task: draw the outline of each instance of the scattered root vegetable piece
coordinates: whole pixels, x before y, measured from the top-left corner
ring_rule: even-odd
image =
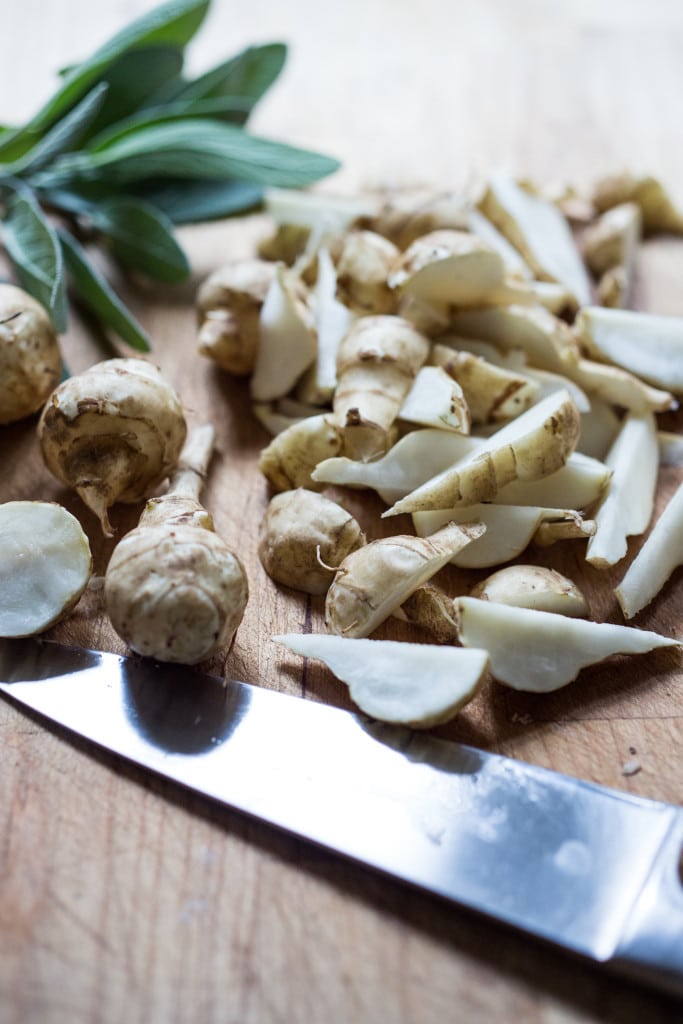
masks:
[[[41,633],[67,615],[76,604],[87,586],[92,570],[92,559],[88,540],[77,519],[63,507],[55,503],[36,501],[12,501],[0,505],[0,548],[2,555],[0,562],[0,637],[24,637]]]
[[[336,298],[337,284],[337,275],[329,250],[323,246],[318,252],[317,261],[318,272],[312,299],[314,321],[317,335],[317,349],[315,361],[297,385],[297,394],[304,401],[320,405],[330,405],[337,382],[337,356],[341,341],[350,328],[353,318],[351,311]]]
[[[399,535],[374,541],[348,555],[339,567],[327,594],[325,605],[325,624],[329,632],[346,637],[366,637],[398,608],[402,605],[413,592],[438,572],[457,551],[481,535],[485,528],[482,524],[471,524],[462,527],[450,522],[446,527],[424,539],[406,535]]]
[[[148,502],[137,528],[126,535],[115,548],[105,574],[105,604],[115,630],[133,651],[160,661],[195,664],[207,658],[220,647],[229,645],[242,619],[248,596],[247,579],[240,560],[214,531],[212,519],[198,499],[212,451],[214,429],[207,427],[191,432],[167,493]]]
[[[586,520],[577,515],[576,517],[562,521],[548,521],[540,523],[533,535],[532,542],[536,545],[541,547],[550,546],[560,541],[573,540],[579,539],[584,540],[594,536],[597,527],[595,521],[590,519]]]
[[[449,508],[491,501],[504,486],[515,480],[533,480],[549,475],[564,465],[575,446],[579,435],[580,415],[568,392],[560,391],[534,406],[490,437],[481,448],[442,472],[393,505],[384,515],[394,515],[407,512]]]
[[[399,419],[426,427],[430,427],[468,434],[471,426],[470,408],[460,385],[448,372],[438,366],[425,366],[418,371],[411,388],[399,411]]]
[[[27,293],[11,284],[0,283],[0,425],[11,423],[32,415],[41,408],[59,381],[62,370],[62,362],[57,335],[45,309]]]
[[[590,282],[566,219],[556,205],[539,196],[531,194],[506,175],[498,174],[490,179],[487,190],[479,204],[481,210],[520,252],[538,278],[562,283],[576,298],[580,305],[588,304],[591,299]]]
[[[506,282],[504,262],[500,254],[479,238],[468,232],[452,230],[439,230],[419,238],[407,249],[389,277],[389,285],[398,292],[402,303],[416,302],[434,309],[440,319],[447,319],[454,308],[500,305],[526,299],[527,294],[521,286]]]
[[[260,453],[259,468],[276,490],[281,491],[299,487],[304,487],[315,490],[323,490],[323,484],[312,478],[312,472],[319,463],[339,455],[343,448],[343,438],[341,429],[335,425],[330,415],[320,414],[293,423],[276,436]]]
[[[616,266],[631,266],[642,234],[642,218],[640,209],[635,203],[625,203],[614,207],[604,213],[592,224],[586,228],[582,238],[582,247],[585,261],[592,272],[598,277]]]
[[[271,187],[264,192],[264,208],[277,225],[297,226],[335,233],[346,230],[358,221],[375,215],[381,206],[380,199],[371,195],[347,196],[333,195],[310,189],[306,191]]]
[[[252,398],[256,401],[267,401],[287,394],[302,375],[315,360],[317,349],[317,339],[313,317],[304,300],[305,292],[300,280],[279,265],[261,309],[259,328],[259,341],[251,384]]]
[[[453,556],[452,563],[462,568],[486,568],[503,563],[519,556],[530,543],[545,520],[551,520],[555,524],[570,525],[576,533],[582,521],[579,514],[572,510],[526,506],[512,506],[497,504],[478,504],[457,509],[413,513],[413,523],[418,536],[428,536],[448,522],[453,521],[462,525],[476,521],[484,523],[486,532]]]
[[[580,312],[575,325],[581,342],[586,347],[588,355],[599,360],[612,362],[656,387],[679,394],[683,393],[683,317],[655,315],[627,310],[587,307]]]
[[[491,342],[504,350],[521,349],[525,352],[529,364],[538,368],[564,374],[568,366],[578,358],[578,349],[576,341],[568,325],[554,316],[542,306],[524,306],[514,305],[509,307],[457,312],[450,319],[450,328],[458,334]]]
[[[527,283],[534,295],[536,303],[558,317],[574,317],[579,307],[576,298],[565,286],[558,283],[535,280]]]
[[[560,507],[579,510],[586,509],[595,503],[605,491],[611,476],[611,471],[603,462],[575,451],[568,459],[566,465],[555,473],[534,481],[515,481],[502,488],[494,500],[497,504],[550,506],[554,502]]]
[[[627,552],[627,537],[645,533],[653,513],[659,461],[655,419],[650,413],[640,416],[630,414],[625,419],[619,433],[606,458],[606,464],[612,471],[610,484],[594,514],[596,529],[588,544],[586,559],[589,564],[602,568],[616,564]]]
[[[112,536],[107,511],[116,501],[134,502],[146,497],[165,479],[176,465],[187,431],[183,410],[177,394],[155,366],[141,359],[110,359],[96,364],[81,374],[67,379],[55,389],[45,407],[38,425],[38,436],[43,457],[48,469],[63,483],[74,488],[84,502],[98,517],[105,535]]]
[[[667,411],[677,407],[677,403],[671,393],[648,385],[632,373],[618,366],[581,358],[575,364],[567,368],[567,372],[589,395],[597,397],[608,404],[620,406],[636,414],[651,412]]]
[[[429,341],[408,322],[396,316],[371,316],[358,319],[340,345],[337,362],[338,384],[333,400],[334,420],[343,432],[345,453],[351,457],[367,460],[385,453],[394,441],[393,428],[399,412],[418,371],[425,362],[429,352]]]
[[[643,229],[646,234],[661,232],[683,233],[683,214],[677,207],[661,182],[651,176],[638,176],[625,172],[605,177],[595,184],[593,194],[593,203],[600,212],[625,203],[635,203],[641,210]]]
[[[483,213],[474,207],[468,211],[467,224],[470,231],[501,256],[508,277],[522,281],[529,287],[534,288],[533,273],[519,252]]]
[[[417,239],[434,231],[443,229],[468,230],[471,205],[465,196],[450,192],[442,193],[423,188],[388,189],[380,195],[381,205],[375,216],[369,219],[368,226],[374,231],[389,239],[401,250],[405,250]]]
[[[593,395],[591,399],[590,409],[586,412],[582,412],[581,421],[581,431],[577,448],[577,452],[599,460],[604,460],[620,429],[621,421],[611,404]]]
[[[364,545],[366,538],[355,518],[338,504],[312,491],[301,488],[276,495],[270,502],[260,527],[258,555],[267,574],[276,581],[298,590],[313,594],[325,594],[333,578],[336,570],[350,552]]]
[[[536,386],[537,390],[535,401],[540,401],[554,392],[564,389],[569,391],[577,408],[582,415],[590,410],[591,403],[586,393],[577,383],[566,376],[548,371],[526,366],[524,370],[524,376],[529,382],[533,382]]]
[[[666,506],[615,592],[625,618],[630,619],[650,603],[663,587],[675,569],[683,563],[683,484],[681,484]]]
[[[197,301],[200,320],[198,343],[200,353],[212,359],[225,370],[236,375],[248,375],[253,371],[259,344],[261,308],[276,272],[275,265],[263,260],[254,259],[237,261],[222,266],[209,276],[199,289]]]
[[[552,569],[531,565],[512,565],[499,570],[473,588],[470,597],[502,604],[554,613],[576,618],[589,618],[589,609],[586,599],[574,582]]]
[[[454,604],[458,613],[460,641],[464,646],[489,651],[491,676],[497,681],[517,690],[539,693],[554,691],[574,680],[582,668],[601,661],[615,654],[639,654],[663,647],[680,646],[680,641],[651,632],[607,623],[598,623],[533,609],[513,607],[469,597],[456,599]]]
[[[450,719],[475,696],[486,676],[488,660],[486,652],[444,646],[307,634],[287,634],[273,637],[275,641],[284,645],[297,654],[323,661],[336,677],[348,685],[351,698],[362,712],[381,721],[417,728],[430,728]]]
[[[357,229],[350,232],[344,236],[336,266],[339,297],[352,312],[361,315],[394,313],[396,306],[396,297],[388,283],[388,278],[393,266],[400,256],[400,250],[390,241],[376,232]]]
[[[660,456],[660,464],[664,466],[675,465],[683,465],[683,435],[677,434],[666,431],[658,431],[658,440]]]
[[[539,389],[537,384],[522,375],[497,366],[478,356],[466,351],[459,351],[442,344],[433,344],[431,360],[436,366],[440,367],[461,386],[473,423],[479,424],[511,419],[523,412],[534,402]]]
[[[453,610],[453,599],[431,583],[426,583],[413,592],[401,606],[392,613],[397,619],[408,622],[422,630],[430,639],[430,641],[438,644],[455,643],[458,637],[457,623]]]
[[[294,416],[281,410],[276,402],[268,403],[252,403],[252,412],[263,428],[274,438],[290,427],[300,422],[307,417],[299,416]]]
[[[312,474],[313,482],[322,485],[326,483],[352,487],[373,488],[388,505],[409,493],[433,476],[460,459],[482,448],[483,441],[462,434],[430,428],[411,431],[403,437],[381,458],[371,462],[361,462],[344,457],[330,458],[318,464]]]

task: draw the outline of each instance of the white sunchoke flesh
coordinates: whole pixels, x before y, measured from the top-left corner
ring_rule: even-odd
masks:
[[[30,416],[41,408],[59,381],[62,369],[62,362],[57,336],[47,313],[41,305],[23,290],[11,284],[0,283],[0,425],[8,424]]]
[[[195,664],[206,659],[220,647],[229,646],[242,619],[248,597],[248,582],[240,560],[214,531],[212,518],[198,500],[212,451],[213,428],[204,427],[190,433],[167,493],[148,501],[137,528],[126,535],[115,548],[105,574],[105,603],[115,630],[133,651],[160,661]]]
[[[88,539],[77,519],[59,504],[40,501],[12,501],[0,505],[0,637],[23,637],[42,633],[64,617],[76,604],[85,590],[92,572],[92,559]]]
[[[38,425],[38,434],[42,455],[47,467],[59,481],[74,489],[99,519],[104,533],[109,536],[113,534],[107,512],[116,501],[135,502],[148,497],[175,467],[186,436],[187,429],[180,398],[156,367],[142,359],[118,358],[96,364],[81,374],[69,378],[54,390],[45,407]]]

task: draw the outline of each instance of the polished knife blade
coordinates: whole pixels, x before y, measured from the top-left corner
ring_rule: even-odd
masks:
[[[683,996],[683,887],[681,879],[683,808],[637,798],[497,755],[256,686],[200,674],[187,668],[28,639],[0,641],[0,690],[10,698],[108,750],[220,802],[402,880],[664,989]]]

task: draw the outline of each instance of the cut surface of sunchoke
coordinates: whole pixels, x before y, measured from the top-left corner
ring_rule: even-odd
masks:
[[[683,563],[683,484],[681,484],[667,504],[639,552],[633,561],[615,592],[625,618],[630,619],[650,603],[662,589],[675,569]]]
[[[683,317],[662,315],[594,306],[583,309],[577,318],[576,327],[581,341],[593,358],[613,363],[658,388],[678,394],[683,394]]]
[[[429,728],[450,719],[475,696],[486,676],[488,660],[486,652],[446,646],[347,638],[333,635],[284,634],[272,638],[297,654],[323,661],[337,677],[348,685],[351,698],[361,711],[377,720],[419,728]]]
[[[588,618],[589,610],[585,597],[574,582],[553,569],[532,565],[512,565],[500,569],[474,587],[470,593],[471,597],[498,603],[566,615],[575,618]]]
[[[92,559],[88,539],[76,518],[59,504],[40,501],[12,501],[0,505],[0,637],[23,637],[41,633],[64,617],[76,604],[87,586],[92,570]]]

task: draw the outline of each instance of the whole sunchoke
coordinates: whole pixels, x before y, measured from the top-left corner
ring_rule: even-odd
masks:
[[[27,293],[14,285],[3,283],[0,287],[0,424],[8,424],[29,416],[40,409],[58,383],[63,366],[56,333],[45,309]]]

